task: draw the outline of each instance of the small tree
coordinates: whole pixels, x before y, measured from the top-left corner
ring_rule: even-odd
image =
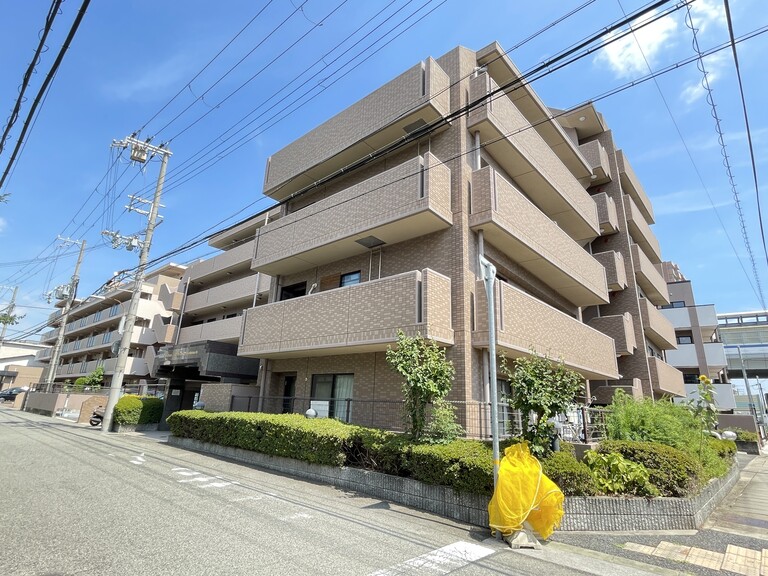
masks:
[[[405,378],[402,388],[405,403],[406,423],[412,436],[417,440],[422,437],[426,423],[426,410],[427,404],[444,398],[450,390],[455,373],[452,363],[445,358],[445,350],[437,345],[434,341],[422,338],[419,334],[413,337],[406,336],[402,331],[398,330],[397,348],[387,347],[386,359],[390,367]]]
[[[101,388],[103,381],[103,377],[104,371],[102,366],[98,366],[93,372],[86,376],[80,377],[75,380],[74,386],[76,390],[81,391],[85,389],[98,390]]]
[[[704,440],[704,436],[709,434],[714,431],[718,423],[717,410],[715,399],[715,389],[712,381],[707,375],[700,375],[697,383],[698,398],[689,402],[688,406],[694,417],[701,425],[701,434],[699,448],[699,455],[701,459]]]
[[[24,318],[24,315],[16,315],[5,312],[0,313],[0,325],[14,325],[18,324],[20,320]]]
[[[584,394],[584,380],[581,375],[565,367],[562,362],[553,362],[546,356],[541,356],[534,353],[528,357],[517,358],[512,369],[503,355],[500,364],[500,371],[509,378],[513,394],[508,400],[511,408],[519,410],[523,416],[524,427],[519,433],[521,439],[529,443],[531,453],[537,456],[546,455],[550,450],[554,427],[550,419],[560,413],[565,412],[578,396]],[[526,417],[533,413],[532,420]]]

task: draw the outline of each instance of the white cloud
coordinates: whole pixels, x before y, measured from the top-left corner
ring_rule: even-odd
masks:
[[[631,77],[648,72],[648,63],[653,68],[655,58],[663,49],[668,50],[674,43],[674,36],[678,26],[677,22],[670,17],[664,17],[637,30],[634,34],[630,34],[608,45],[600,51],[595,59],[596,63],[607,66],[619,77]],[[656,15],[655,11],[648,14],[643,20],[634,22],[632,26],[636,27]],[[619,32],[615,32],[603,38],[605,42],[616,36]]]
[[[653,197],[652,200],[654,208],[654,212],[656,216],[664,216],[682,214],[712,210],[713,205],[709,200],[704,191],[700,190],[683,190]],[[732,201],[723,201],[715,202],[713,207],[718,208],[732,205]]]
[[[697,0],[690,5],[691,14],[694,26],[703,34],[706,33],[711,25],[720,25],[725,26],[727,22],[723,3],[715,0]]]
[[[188,56],[182,53],[172,56],[150,68],[143,68],[141,73],[137,76],[126,80],[122,80],[104,86],[103,91],[111,97],[121,100],[130,100],[140,96],[144,99],[149,95],[154,95],[159,98],[165,95],[167,89],[171,87],[177,87],[189,78],[191,66]]]

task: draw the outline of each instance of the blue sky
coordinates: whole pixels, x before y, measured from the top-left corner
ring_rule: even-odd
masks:
[[[426,57],[437,57],[460,44],[476,50],[495,40],[508,50],[551,22],[580,7],[574,14],[509,54],[523,72],[644,5],[641,1],[620,0],[512,2],[508,1],[412,0],[353,1],[325,0],[224,1],[214,5],[200,1],[154,3],[128,1],[92,3],[52,85],[10,179],[1,192],[10,192],[9,202],[0,205],[0,285],[19,286],[18,311],[27,315],[19,326],[9,327],[9,337],[24,334],[53,310],[41,296],[45,291],[70,280],[78,248],[57,248],[57,234],[88,241],[79,294],[89,295],[116,271],[136,266],[137,254],[110,248],[100,233],[105,227],[128,235],[144,229],[144,218],[124,211],[128,193],[150,195],[159,165],[153,162],[143,171],[114,159],[109,144],[143,127],[142,137],[154,136],[153,144],[170,140],[171,158],[161,213],[165,220],[156,232],[150,257],[156,257],[209,230],[220,229],[269,206],[261,194],[266,157]],[[711,113],[700,83],[703,74],[691,64],[596,102],[655,205],[657,234],[664,258],[677,262],[692,281],[698,303],[714,303],[721,313],[761,308]],[[569,108],[645,75],[693,56],[692,35],[681,11],[534,83],[534,88],[552,108]],[[763,292],[768,292],[768,268],[758,225],[755,190],[732,54],[727,49],[705,59]],[[5,2],[0,27],[0,114],[3,124],[11,110],[49,7],[48,1]],[[763,175],[768,162],[765,71],[767,33],[739,44],[738,51],[759,176]],[[80,3],[66,0],[55,23],[20,117],[0,158],[0,169],[4,169],[31,101],[65,37]],[[714,0],[695,0],[691,7],[702,51],[729,40],[722,3]],[[736,38],[768,25],[768,11],[761,0],[731,0],[731,10]],[[248,114],[246,122],[257,117],[238,149],[228,149],[227,130]],[[172,258],[182,264],[212,253],[205,246]],[[263,12],[204,71],[200,70],[263,8]],[[300,109],[279,111],[305,90],[309,90]],[[195,154],[220,144],[205,164]],[[0,307],[10,299],[10,290],[0,287]],[[353,63],[341,64],[362,50]]]

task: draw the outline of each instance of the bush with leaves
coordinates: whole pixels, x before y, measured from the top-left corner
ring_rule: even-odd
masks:
[[[465,429],[456,421],[456,408],[452,405],[443,399],[437,399],[432,404],[432,410],[422,434],[421,440],[427,443],[434,444],[447,444],[460,437],[465,434]]]
[[[426,425],[426,412],[428,404],[444,398],[451,388],[455,373],[452,363],[445,358],[445,350],[431,340],[422,338],[419,334],[413,337],[406,336],[402,331],[397,331],[397,348],[387,347],[386,359],[391,369],[400,374],[405,378],[402,388],[406,414],[406,426],[415,439],[421,439]]]
[[[727,430],[730,430],[736,434],[736,441],[741,442],[758,442],[758,435],[757,433],[738,428],[731,428]]]
[[[619,453],[602,453],[594,451],[589,451],[585,454],[584,462],[591,472],[599,490],[606,494],[625,494],[641,496],[660,496],[660,491],[650,481],[648,469],[642,464],[626,459]]]
[[[592,474],[586,464],[577,460],[571,451],[552,452],[545,458],[541,459],[542,470],[544,474],[554,482],[566,496],[594,496],[600,492]]]
[[[550,419],[565,411],[573,404],[577,397],[584,394],[584,379],[580,374],[565,367],[562,362],[554,362],[547,357],[533,354],[531,356],[517,358],[512,369],[503,355],[500,364],[500,372],[506,375],[509,379],[513,394],[508,400],[511,408],[518,410],[524,415],[532,413],[534,416],[520,433],[521,440],[528,441],[533,456],[542,457],[551,451],[551,441],[554,434],[554,426]]]

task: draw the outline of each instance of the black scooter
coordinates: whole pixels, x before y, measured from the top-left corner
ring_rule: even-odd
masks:
[[[102,406],[98,406],[93,412],[89,420],[90,425],[95,427],[102,424],[104,414],[105,410]]]

